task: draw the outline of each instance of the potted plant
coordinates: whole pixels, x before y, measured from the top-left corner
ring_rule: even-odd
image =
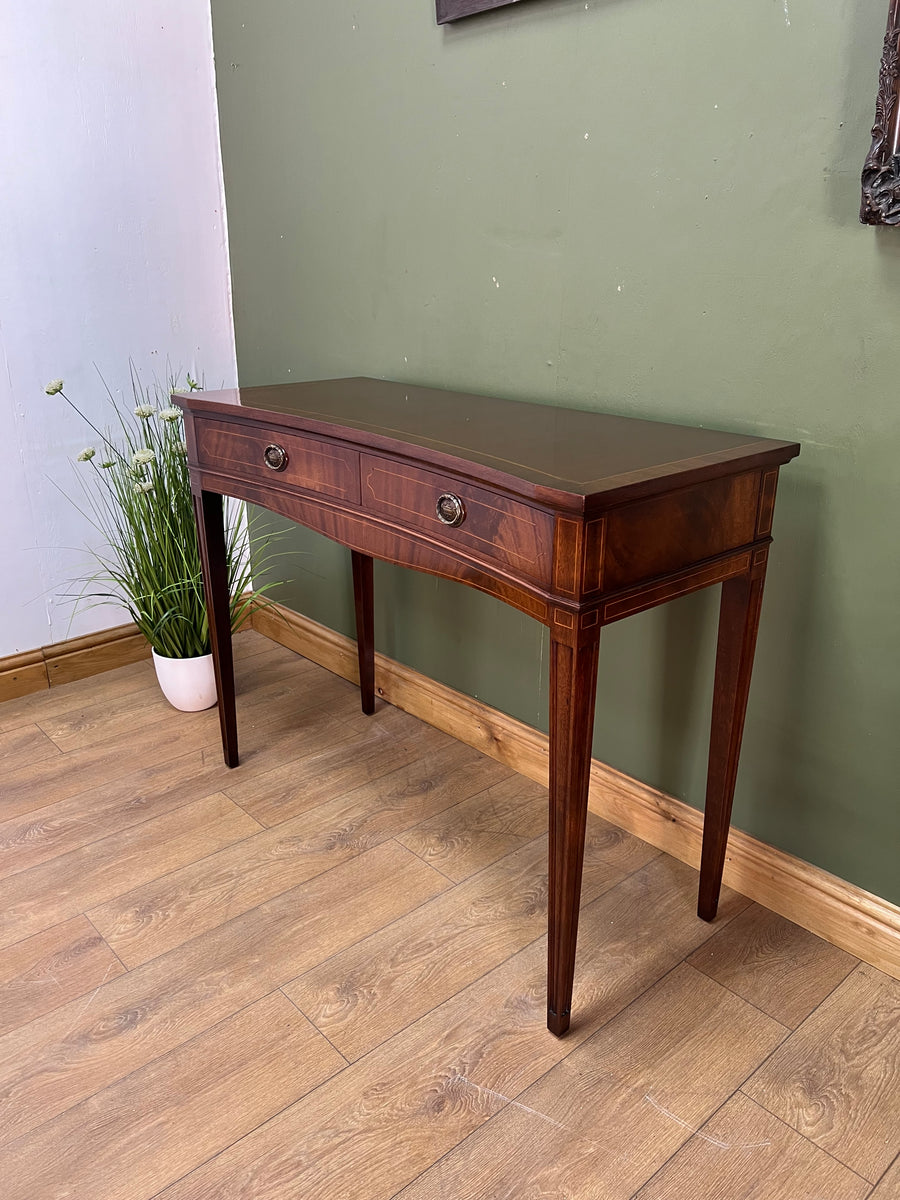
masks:
[[[125,412],[106,388],[115,416],[114,427],[101,431],[66,394],[61,378],[46,385],[46,394],[61,396],[89,427],[96,440],[76,456],[92,474],[82,484],[86,504],[78,509],[99,533],[103,545],[91,551],[98,569],[78,581],[76,605],[114,601],[124,605],[151,647],[158,680],[167,700],[182,711],[196,711],[216,704],[216,692],[181,410],[170,403],[171,391],[203,389],[188,375],[186,388],[179,388],[177,378],[145,388],[132,368],[133,411]],[[250,594],[252,575],[267,556],[266,546],[252,548],[244,505],[226,500],[227,554],[232,630],[239,628],[254,600]]]

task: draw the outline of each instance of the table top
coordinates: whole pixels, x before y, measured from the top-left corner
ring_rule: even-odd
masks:
[[[179,394],[179,402],[193,411],[233,413],[236,405],[262,420],[270,413],[290,426],[332,436],[346,436],[346,430],[359,431],[362,441],[398,451],[413,444],[433,461],[450,465],[474,463],[548,493],[609,499],[613,493],[643,494],[664,480],[667,488],[762,465],[784,463],[800,452],[799,444],[739,434],[606,414],[593,411],[487,397],[362,377]]]

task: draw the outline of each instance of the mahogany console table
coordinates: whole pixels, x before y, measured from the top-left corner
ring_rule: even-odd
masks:
[[[223,534],[222,495],[230,495],[265,506],[351,549],[363,711],[374,711],[373,557],[467,583],[529,614],[550,629],[550,736],[548,1029],[560,1036],[569,1027],[586,818],[599,641],[603,626],[701,588],[722,583],[698,912],[710,921],[717,909],[780,467],[800,452],[795,443],[358,378],[177,395],[183,411],[209,612],[225,761],[239,763]]]

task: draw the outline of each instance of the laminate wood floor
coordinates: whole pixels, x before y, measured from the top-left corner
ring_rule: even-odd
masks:
[[[230,772],[222,763],[216,713],[176,714],[160,697],[147,662],[0,705],[0,1195],[6,1200],[232,1200],[857,1200],[900,1199],[900,984],[728,890],[713,926],[695,918],[695,872],[597,818],[589,817],[573,1026],[558,1041],[545,1029],[546,791],[507,768],[387,705],[364,718],[355,688],[253,632],[235,639],[242,766]]]

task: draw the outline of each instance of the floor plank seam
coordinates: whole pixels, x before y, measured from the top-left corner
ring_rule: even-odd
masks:
[[[388,843],[394,839],[386,838],[383,842],[377,843],[376,846],[366,847],[348,858],[334,864],[317,873],[306,878],[301,883],[286,888],[282,891],[241,912],[235,914],[206,929],[201,930],[192,936],[177,944],[166,948],[134,965],[133,967],[125,967],[128,974],[146,967],[151,963],[156,962],[169,954],[177,953],[184,950],[195,942],[219,932],[233,922],[241,921],[266,904],[272,903],[287,895],[291,892],[315,881],[320,880],[332,872],[348,865],[356,862],[371,850]],[[221,852],[221,849],[213,851],[209,854],[176,868],[165,874],[157,876],[150,880],[148,886],[163,882],[170,876],[176,874],[180,871],[201,864],[208,859]],[[265,831],[264,827],[248,837],[229,844],[225,849],[229,850],[234,846],[258,836]],[[275,991],[292,982],[294,977],[279,981]],[[102,903],[113,903],[128,893],[124,892],[112,897]],[[445,888],[445,892],[451,890]],[[323,962],[328,961],[326,958]],[[98,907],[101,905],[91,907]]]
[[[872,1186],[873,1193],[880,1185],[888,1174],[892,1170],[896,1167],[900,1167],[900,1152],[888,1165],[876,1181]]]
[[[313,815],[318,810],[332,804],[345,798],[354,792],[362,788],[377,784],[393,775],[408,769],[407,766],[392,767],[384,773],[371,779],[367,779],[364,783],[359,783],[331,795],[325,800],[307,809],[304,809],[290,817],[285,817],[283,820],[270,825],[263,825],[253,813],[231,797],[224,788],[219,790],[219,794],[225,795],[230,801],[245,812],[255,821],[260,825],[260,831],[271,829],[277,829],[279,825],[283,824],[299,816]],[[434,816],[447,811],[457,805],[447,805],[447,809],[441,810],[431,816],[417,820],[414,824],[406,826],[397,830],[387,838],[385,838],[386,841],[394,839],[399,834],[407,833],[418,825]],[[472,799],[495,786],[498,780],[494,780],[483,788],[467,797],[466,800]],[[297,755],[298,759],[304,758],[302,755]],[[510,772],[510,777],[515,773]],[[459,803],[463,803],[467,801],[460,801]],[[280,767],[275,769],[283,769]],[[392,737],[395,735],[388,735]]]
[[[102,935],[86,912],[80,914],[97,934],[103,944],[116,961],[122,968],[123,974],[127,975],[129,970],[110,944],[104,936]]]
[[[762,1101],[750,1095],[743,1089],[757,1071],[753,1071],[736,1091],[743,1097],[764,1110],[768,1115],[791,1131],[796,1136],[815,1148],[816,1152],[825,1156],[874,1190],[878,1183],[873,1183],[854,1168],[839,1158],[833,1153],[808,1136],[777,1114],[772,1112]],[[878,1182],[891,1168],[892,1162],[880,1177]],[[900,1155],[894,1161],[900,1160]]]
[[[790,1029],[787,1036],[762,1060],[747,1079],[745,1079],[741,1085],[741,1091],[749,1099],[758,1104],[778,1120],[782,1120],[777,1113],[772,1112],[763,1102],[742,1091],[744,1087],[755,1075],[759,1073],[768,1062],[774,1057],[790,1038],[798,1034],[803,1027],[819,1009],[825,998],[806,1016],[794,1029]],[[861,961],[848,973],[848,975],[835,986],[829,994],[830,995],[844,985],[850,979],[852,975],[858,972],[863,965]],[[800,1133],[800,1130],[794,1130],[801,1136],[805,1136]],[[842,1164],[849,1169],[853,1170],[845,1164]]]
[[[68,848],[21,869],[12,871],[7,874],[0,874],[0,880],[11,879],[28,872],[39,868],[63,858],[70,854],[79,853],[109,838],[124,834],[131,834],[137,831],[147,824],[164,816],[169,816],[179,812],[193,804],[199,803],[213,795],[222,794],[214,791],[203,797],[187,801],[183,804],[179,804],[163,813],[153,813],[134,823],[112,831],[103,833],[90,841]],[[79,797],[68,797],[62,800],[53,802],[53,804],[66,804]],[[81,822],[79,827],[83,827],[91,822]],[[9,821],[16,821],[18,817],[12,817]],[[31,814],[19,814],[25,818]],[[263,827],[254,832],[260,832]],[[94,789],[86,789],[87,792]],[[43,811],[39,809],[34,811]]]
[[[303,1102],[314,1096],[317,1091],[336,1078],[344,1072],[351,1064],[347,1065],[326,1078],[309,1091],[300,1097],[290,1101],[251,1129],[245,1131],[235,1138],[230,1142],[202,1161],[193,1165],[190,1169],[177,1178],[169,1181],[162,1188],[145,1198],[145,1200],[157,1200],[186,1179],[205,1168],[222,1156],[230,1151],[242,1141],[249,1137],[256,1135],[259,1131],[263,1130],[267,1125],[276,1120],[284,1113],[296,1104]],[[235,1015],[244,1010],[242,1009],[223,1020],[229,1020]],[[284,995],[279,987],[273,991],[277,991]],[[194,1039],[188,1039],[188,1042],[181,1044],[186,1045]],[[308,1020],[306,1014],[300,1013]],[[247,1005],[245,1008],[251,1007],[252,1005]],[[288,1000],[291,998],[284,996]],[[203,1035],[197,1034],[198,1037]],[[259,1001],[254,1001],[253,1004]]]
[[[62,926],[73,918],[67,917],[60,921],[56,921],[52,924],[44,927],[35,933],[28,934],[14,942],[6,944],[0,948],[0,956],[4,955],[20,946],[25,942],[36,936],[49,932]]]
[[[46,802],[6,817],[0,816],[0,823],[5,823],[29,816],[34,813],[39,813],[57,804],[74,802],[95,791],[107,786],[108,778],[101,783],[93,782],[79,791]],[[180,759],[199,754],[201,767],[200,772],[209,769],[206,758],[210,753],[208,746],[199,748],[168,759],[162,759],[158,761],[170,766]],[[124,787],[131,775],[140,775],[147,769],[142,767],[117,778],[119,785]],[[80,751],[73,750],[59,754],[61,758],[65,758],[67,754],[75,754]],[[214,761],[218,764],[219,754],[215,754]]]
[[[121,1085],[153,1064],[179,1051],[183,1050],[194,1042],[208,1036],[217,1026],[225,1024],[270,996],[281,992],[281,988],[273,988],[270,992],[258,997],[236,1009],[190,1037],[143,1061],[131,1070],[113,1080],[108,1080],[95,1091],[82,1095],[72,1103],[54,1113],[51,1117],[32,1126],[25,1132],[17,1135],[10,1139],[4,1139],[0,1136],[0,1148],[5,1148],[24,1138],[31,1138],[45,1126],[58,1119],[65,1113],[86,1103],[110,1088]],[[94,990],[88,1003],[79,1012],[69,1030],[59,1041],[64,1041],[77,1025],[88,1008],[107,981],[105,978]],[[192,1171],[205,1164],[201,1163],[190,1169]],[[296,1099],[283,1107],[282,1111],[296,1101]],[[172,1186],[175,1181],[171,1181],[166,1187]],[[279,1114],[275,1113],[267,1120]],[[241,1137],[247,1136],[246,1132]]]
[[[690,963],[684,960],[685,965],[696,971],[751,1007],[765,1017],[781,1027],[785,1032],[785,1036],[779,1044],[773,1049],[772,1054],[783,1045],[785,1041],[799,1029],[800,1025],[793,1027],[786,1025],[781,1021],[774,1017],[754,1001],[743,995],[728,984],[720,980],[709,974],[700,966]],[[771,1054],[766,1057],[771,1057]],[[759,1068],[754,1068],[754,1071]]]
[[[321,880],[330,873],[357,861],[369,851],[377,847],[396,841],[394,837],[386,837],[381,841],[357,850],[347,858],[343,859],[304,879],[300,883],[290,886],[243,911],[228,917],[207,929],[202,930],[198,933],[173,946],[169,947],[126,969],[130,971],[142,967],[163,957],[167,954],[188,946],[192,943],[223,928],[233,921],[241,920],[265,904],[272,903],[297,888],[301,888],[315,880]],[[209,853],[191,861],[174,868],[170,871],[154,877],[145,884],[138,887],[161,884],[171,877],[185,870],[200,866],[205,862],[226,850],[230,851],[237,847],[250,841],[268,831],[268,827],[260,826],[260,828],[244,837],[228,843],[226,847],[213,850]],[[129,889],[103,901],[103,905],[113,903],[125,896],[133,889]],[[453,885],[451,880],[429,864],[424,864]],[[414,853],[397,842],[398,846],[407,853]],[[328,801],[317,807],[323,807],[332,801]],[[97,907],[101,905],[91,905],[91,910]],[[284,980],[283,985],[292,981]],[[218,795],[223,793],[216,792],[211,795]],[[308,811],[314,812],[315,808]]]
[[[578,1046],[587,1044],[603,1029],[612,1021],[624,1015],[644,996],[650,991],[661,984],[681,966],[685,963],[685,958],[682,958],[644,987],[629,1000],[627,1004],[611,1013],[583,1042],[579,1042]],[[578,1031],[579,1025],[576,1021],[570,1025],[570,1033]],[[589,1018],[589,1014],[586,1010],[582,1018],[586,1023]],[[540,1076],[534,1083],[545,1077]],[[548,1074],[552,1067],[544,1074]],[[572,1050],[577,1048],[574,1044]]]
[[[488,1117],[457,1142],[450,1146],[419,1173],[403,1183],[399,1189],[386,1200],[397,1200],[409,1188],[433,1170],[437,1170],[443,1162],[455,1154],[471,1140],[491,1125],[496,1118],[510,1109],[514,1103],[511,1098],[509,1102]],[[441,1199],[443,1200],[443,1188]]]
[[[678,1145],[660,1166],[642,1183],[637,1187],[627,1200],[636,1200],[644,1189],[649,1188],[654,1180],[665,1170],[676,1156],[681,1153],[691,1140],[698,1135],[702,1135],[702,1131],[709,1123],[741,1090],[742,1084],[737,1086],[728,1097],[694,1130],[690,1130],[682,1143]]]
[[[856,959],[855,964],[849,972],[830,989],[826,995],[822,996],[820,1000],[797,1027],[797,1030],[811,1018],[834,993],[847,983],[847,981],[865,965],[862,960]]]
[[[63,749],[53,737],[39,722],[34,722],[41,731],[57,748],[61,756],[73,755],[101,747],[108,743],[112,754],[116,757],[116,752],[121,752],[122,738],[121,733],[109,734],[107,738],[99,737],[94,741]],[[154,729],[158,727],[162,729],[171,724],[171,714],[167,711],[160,710],[152,721],[141,724],[144,729]],[[142,707],[155,707],[152,703],[138,707],[139,714]]]
[[[394,918],[378,928],[377,933],[381,933],[392,928],[395,925],[410,918],[413,914],[442,898],[449,895],[457,888],[475,878],[484,872],[492,869],[510,855],[505,855],[480,871],[475,872],[465,880],[458,883],[451,880],[429,864],[424,864],[448,882],[452,885],[436,895],[425,900],[420,904]],[[317,970],[366,940],[374,934],[370,933],[360,938],[356,942],[350,943],[331,954],[327,956],[314,966],[300,973],[301,974],[283,982],[282,986],[286,986],[301,978],[313,970]],[[469,986],[494,970],[501,964],[496,964],[488,968],[478,976],[468,982],[465,986]],[[546,938],[546,932],[532,939],[515,952],[520,953],[529,946],[532,945],[542,937]],[[404,1030],[398,1030],[383,1041],[378,1045],[384,1045]],[[399,847],[408,853],[413,854],[410,850],[401,843],[397,843]],[[431,1012],[452,997],[448,997],[427,1012]],[[363,1055],[351,1062],[357,1062],[367,1055]],[[428,1014],[426,1013],[415,1019],[418,1021]],[[412,1024],[403,1028],[405,1029],[412,1028]],[[371,1050],[378,1047],[373,1047],[365,1053],[371,1053]],[[536,838],[531,841],[537,841],[541,838]],[[397,840],[392,838],[387,840],[392,841]],[[510,853],[517,853],[517,850]]]
[[[364,1062],[366,1058],[375,1053],[384,1050],[393,1040],[404,1036],[430,1017],[441,1008],[455,1000],[460,993],[474,987],[493,972],[503,966],[509,959],[505,959],[488,967],[479,974],[469,979],[455,992],[445,997],[429,1009],[419,1015],[405,1025],[391,1033],[376,1044],[371,1046],[356,1058],[347,1060],[349,1066],[355,1066]],[[365,936],[357,942],[343,948],[334,955],[330,955],[310,969],[310,971],[318,969],[340,954],[366,940]],[[515,955],[521,954],[546,937],[546,932],[521,945],[515,952]],[[384,926],[379,928],[379,933],[417,910],[412,908],[409,914],[405,914]],[[295,982],[310,972],[303,972],[302,974],[284,983],[283,988]],[[417,907],[422,908],[439,897],[434,897]],[[449,895],[449,891],[439,894],[439,896]],[[515,1100],[515,1096],[508,1098],[511,1103]],[[314,1024],[304,1011],[303,1015]],[[577,1048],[573,1043],[572,1050]],[[569,1057],[567,1053],[562,1057]]]
[[[101,717],[93,727],[97,735],[95,740],[80,741],[67,747],[56,739],[66,737],[65,733],[58,733],[54,737],[52,718],[44,717],[37,720],[35,725],[62,755],[72,754],[87,750],[119,735],[103,735],[102,730],[105,722],[108,718]],[[158,698],[151,696],[134,705],[134,694],[127,693],[122,699],[130,698],[129,713],[134,714],[135,720],[142,721],[146,715],[146,710],[158,708]],[[89,710],[94,707],[100,707],[101,701],[94,705],[76,705],[70,712]],[[63,712],[54,717],[56,724],[65,724],[69,713]],[[153,720],[150,725],[158,724],[170,714],[166,713]]]
[[[283,771],[295,762],[308,762],[312,758],[327,756],[333,748],[351,739],[356,732],[352,727],[348,726],[350,730],[348,737],[329,744],[327,748],[319,751],[313,757],[303,753],[301,746],[297,755],[256,776],[257,781],[264,780],[268,775]],[[232,790],[226,782],[226,786],[221,789],[222,793],[235,804],[241,807],[255,820],[260,821],[258,817],[231,794]],[[280,820],[262,825],[267,829],[273,829],[299,815],[314,810],[305,809],[284,817]],[[375,775],[367,779],[364,784],[354,786],[364,786],[377,783],[387,775],[392,773],[397,767],[388,766],[383,773]],[[321,803],[328,803],[355,789],[351,787],[344,792],[329,797],[329,800]],[[386,731],[385,736],[394,740],[396,736]],[[210,753],[207,747],[204,753]],[[245,766],[242,762],[239,766]]]
[[[462,881],[455,880],[444,872],[441,868],[430,862],[426,856],[407,846],[400,842],[396,833],[390,840],[403,849],[414,855],[422,863],[439,874],[451,884],[451,889],[459,885]],[[409,829],[399,831],[400,834],[405,834],[418,827],[414,826]]]
[[[384,1049],[395,1039],[405,1035],[443,1006],[453,1001],[462,992],[475,985],[503,964],[502,962],[487,968],[480,974],[471,978],[455,992],[445,997],[426,1011],[421,1013],[407,1024],[389,1034],[380,1041],[369,1047],[355,1058],[348,1059],[348,1065],[355,1066],[363,1062],[368,1056]],[[517,953],[522,952],[541,938],[537,938],[531,942],[524,944]],[[330,959],[325,959],[310,970],[316,970],[321,966],[327,963]],[[302,977],[309,972],[305,972],[294,980],[287,981],[283,986],[287,986]],[[314,1024],[309,1016],[304,1011],[303,1015]],[[345,949],[352,949],[352,945],[359,945],[355,943]]]
[[[348,1061],[353,1065],[362,1062],[368,1055],[390,1043],[393,1039],[401,1036],[415,1028],[418,1023],[424,1020],[435,1011],[452,1000],[462,991],[474,986],[500,967],[503,963],[497,963],[487,967],[480,974],[468,980],[463,987],[453,994],[442,999],[439,1003],[420,1015],[401,1029],[395,1031],[378,1043],[365,1051],[365,1053],[356,1058]],[[451,893],[453,888],[460,887],[463,883],[467,883],[478,875],[493,868],[504,859],[519,851],[515,850],[502,857],[480,871],[474,873],[465,880],[455,884],[449,889],[425,901],[420,905],[406,913],[399,916],[392,921],[379,928],[379,933],[410,917],[415,912],[432,904],[438,899]],[[687,954],[662,975],[652,981],[629,1001],[627,1005],[613,1013],[600,1025],[589,1036],[585,1041],[589,1041],[596,1033],[612,1020],[628,1010],[646,992],[652,989],[686,961]],[[335,958],[363,942],[371,935],[367,935],[357,942],[353,943],[330,955],[314,966],[305,971],[295,978],[283,982],[282,987],[288,986],[313,970],[317,970]],[[630,872],[605,892],[594,898],[598,900],[612,893],[628,879],[637,874],[648,865],[644,864]],[[710,937],[714,936],[718,929],[723,928],[738,916],[740,912],[736,912],[729,917],[714,929],[711,929],[707,938],[693,946],[688,953],[692,954]],[[546,933],[542,933],[534,938],[524,943],[516,950],[514,954],[522,954],[530,947],[546,938]],[[582,1043],[573,1044],[572,1048],[563,1056],[563,1060]],[[539,841],[547,836],[543,834],[531,840],[532,843]],[[576,1032],[578,1027],[576,1022],[571,1025],[571,1032]],[[511,1103],[516,1100],[517,1094],[509,1098]],[[578,984],[577,967],[575,983],[576,989]],[[530,1082],[527,1087],[533,1086]],[[308,1020],[311,1019],[304,1013]]]
[[[284,986],[277,989],[285,998],[304,1018],[316,1031],[335,1051],[347,1066],[351,1065],[349,1060],[338,1048],[321,1028],[316,1023],[297,1003],[297,1002],[284,991]],[[329,1079],[334,1078],[334,1076],[329,1076]]]

